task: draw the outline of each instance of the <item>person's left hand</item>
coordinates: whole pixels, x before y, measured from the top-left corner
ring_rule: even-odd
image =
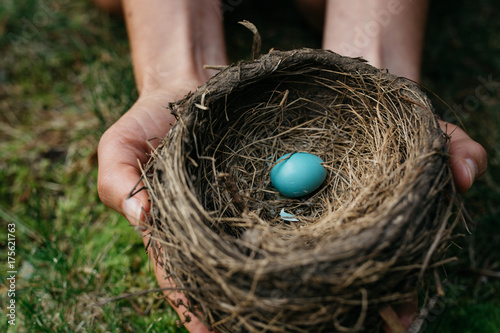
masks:
[[[448,145],[448,149],[450,157],[450,165],[452,172],[453,180],[458,191],[461,193],[468,191],[473,184],[487,169],[487,155],[485,149],[477,142],[473,140],[462,129],[455,125],[439,120],[440,127],[450,138]],[[410,326],[418,313],[418,298],[413,301],[394,307],[394,311],[397,315],[403,327],[407,330]],[[394,333],[386,322],[383,326],[385,333]]]

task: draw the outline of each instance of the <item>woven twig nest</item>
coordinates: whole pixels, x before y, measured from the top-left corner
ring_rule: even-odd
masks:
[[[153,156],[145,171],[144,181],[151,198],[150,222],[152,237],[151,247],[168,274],[189,299],[188,307],[217,332],[276,332],[365,331],[376,330],[381,321],[378,310],[386,304],[395,304],[410,300],[416,287],[429,270],[444,263],[443,249],[448,244],[454,224],[448,222],[454,196],[444,137],[428,99],[413,82],[374,68],[363,61],[320,50],[302,49],[287,52],[273,51],[254,61],[243,62],[227,67],[193,93],[170,107],[178,121]],[[293,152],[310,152],[322,158],[328,175],[323,185],[308,196],[292,199],[283,197],[272,187],[269,174],[278,157]],[[294,216],[295,221],[281,218],[281,210]]]

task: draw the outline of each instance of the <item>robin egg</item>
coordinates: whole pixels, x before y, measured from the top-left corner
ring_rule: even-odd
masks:
[[[278,192],[284,196],[289,197],[300,197],[311,193],[320,187],[326,178],[327,173],[322,164],[324,161],[317,156],[309,153],[301,152],[291,154],[289,153],[279,158],[275,165],[271,170],[271,182]]]

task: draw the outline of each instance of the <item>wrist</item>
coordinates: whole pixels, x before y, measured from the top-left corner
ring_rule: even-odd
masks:
[[[180,94],[185,95],[186,93],[195,89],[199,86],[206,82],[207,78],[200,76],[194,69],[184,69],[179,66],[176,68],[164,68],[160,65],[153,66],[146,66],[141,79],[137,80],[137,87],[140,97],[142,97],[165,94],[166,91],[170,94]]]

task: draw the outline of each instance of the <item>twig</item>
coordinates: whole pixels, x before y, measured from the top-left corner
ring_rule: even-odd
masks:
[[[379,313],[382,318],[392,331],[394,333],[406,333],[406,330],[402,324],[398,316],[394,310],[390,305],[386,305],[379,309]]]
[[[261,49],[262,39],[255,25],[250,22],[246,20],[238,22],[238,23],[244,26],[250,30],[253,34],[252,52],[252,56],[253,60],[257,59],[259,57]]]

